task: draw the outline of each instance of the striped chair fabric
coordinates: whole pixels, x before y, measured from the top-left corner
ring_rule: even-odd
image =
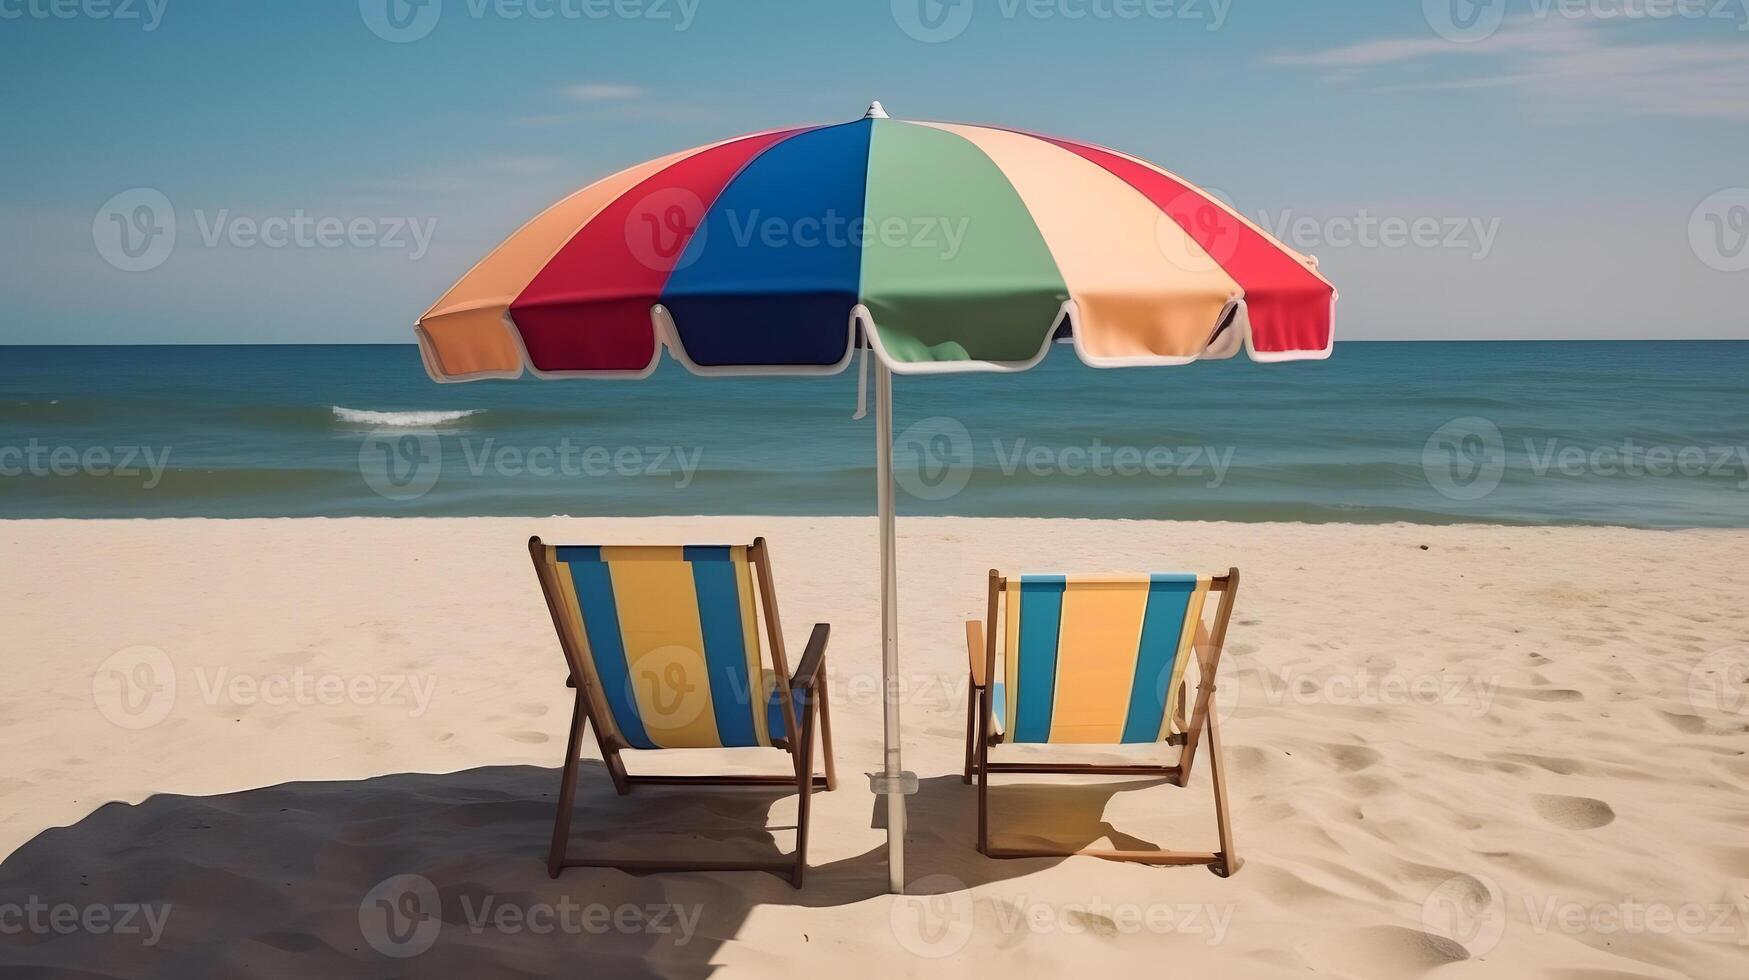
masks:
[[[1182,681],[1211,579],[1183,573],[1121,576],[1023,575],[1006,583],[1003,661],[1006,680],[994,690],[994,706],[1007,741],[1016,743],[1119,744],[1159,742],[1172,734],[1171,718],[1178,705]]]
[[[612,727],[629,747],[645,749],[770,746],[785,734],[780,681],[764,664],[755,603],[754,581],[747,546],[548,546],[567,612],[580,626],[584,667]],[[794,694],[798,719],[806,708],[799,691]]]

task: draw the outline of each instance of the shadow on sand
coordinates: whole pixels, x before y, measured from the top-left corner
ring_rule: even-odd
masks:
[[[884,847],[810,867],[805,890],[763,872],[636,875],[581,867],[549,880],[544,863],[552,824],[558,770],[517,766],[480,768],[447,774],[396,774],[356,781],[292,783],[212,797],[157,795],[137,805],[107,804],[72,826],[45,830],[0,863],[0,908],[21,910],[0,929],[0,972],[23,966],[31,976],[324,976],[705,976],[757,906],[834,907],[876,900],[885,894]],[[572,855],[778,859],[789,852],[794,828],[766,826],[774,806],[795,793],[782,787],[741,789],[641,788],[625,798],[612,794],[601,762],[584,760],[572,835]],[[926,779],[911,801],[910,874],[927,891],[1007,881],[1058,863],[1053,859],[990,861],[975,853],[976,790],[954,775]],[[1155,846],[1115,831],[1102,817],[1113,794],[1157,784],[1136,781],[1104,785],[1002,785],[992,791],[995,813],[1049,829],[1052,842],[1082,847],[1104,836],[1125,849]],[[887,924],[890,910],[880,907],[862,918]],[[808,942],[802,918],[794,942]],[[865,792],[849,780],[838,792]]]

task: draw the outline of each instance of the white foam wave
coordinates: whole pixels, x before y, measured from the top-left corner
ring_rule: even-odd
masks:
[[[481,414],[481,410],[427,411],[412,411],[390,412],[353,409],[337,406],[331,406],[336,420],[347,423],[389,427],[422,427],[455,423],[472,416]]]

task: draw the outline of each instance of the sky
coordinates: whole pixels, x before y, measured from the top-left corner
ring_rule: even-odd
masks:
[[[1320,263],[1339,289],[1338,339],[1749,338],[1749,0],[628,0],[0,0],[0,343],[409,343],[413,321],[483,254],[545,206],[600,177],[650,158],[762,128],[855,119],[876,98],[896,117],[1010,125],[1112,146],[1147,158],[1207,188]]]

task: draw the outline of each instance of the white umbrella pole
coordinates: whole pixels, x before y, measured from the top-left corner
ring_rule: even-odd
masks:
[[[882,644],[885,759],[877,790],[886,796],[890,892],[903,895],[905,886],[904,845],[906,824],[904,772],[901,761],[900,692],[897,640],[896,547],[896,512],[893,470],[893,421],[891,373],[884,362],[874,357],[874,386],[876,395],[878,496],[882,585]]]

